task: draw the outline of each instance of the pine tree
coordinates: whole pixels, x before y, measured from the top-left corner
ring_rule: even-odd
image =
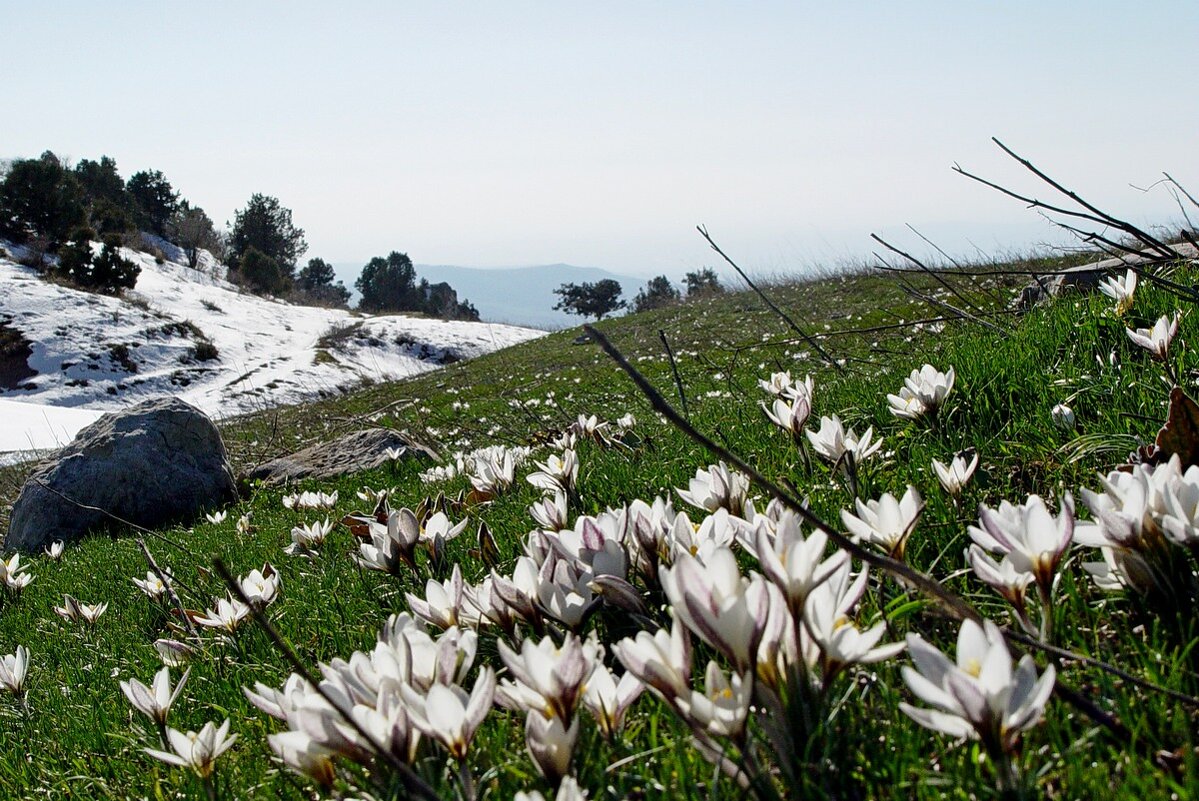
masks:
[[[160,171],[153,170],[138,172],[131,176],[126,186],[133,203],[135,215],[140,226],[160,236],[166,236],[166,227],[179,205],[179,195]]]
[[[410,258],[405,254],[394,251],[385,258],[375,256],[363,269],[355,285],[362,295],[357,308],[366,311],[377,312],[422,310],[423,302],[416,282],[415,271]]]
[[[673,285],[665,275],[652,278],[634,299],[633,308],[637,313],[673,304],[679,302],[682,294]]]
[[[230,233],[230,257],[238,264],[252,248],[274,261],[289,284],[293,280],[296,262],[307,249],[304,232],[293,224],[291,210],[283,206],[277,198],[256,193],[250,199],[245,208],[235,213],[235,220]]]

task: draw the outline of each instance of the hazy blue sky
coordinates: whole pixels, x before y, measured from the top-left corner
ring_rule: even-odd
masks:
[[[745,265],[765,272],[797,269],[815,261],[870,253],[869,232],[882,230],[911,245],[901,226],[909,222],[962,253],[969,238],[990,251],[1052,236],[1034,214],[950,172],[954,162],[1019,187],[1034,188],[1032,180],[989,143],[997,135],[1094,200],[1141,222],[1175,216],[1173,201],[1163,192],[1145,196],[1128,186],[1150,184],[1164,169],[1199,191],[1199,106],[1193,100],[1199,21],[1197,2],[587,3],[318,3],[0,2],[1,157],[35,156],[47,148],[76,159],[112,155],[124,174],[155,167],[221,223],[255,191],[278,196],[307,232],[311,255],[345,263],[400,248],[418,262],[479,266],[569,262],[633,273],[680,272],[712,261],[693,227],[703,222]]]

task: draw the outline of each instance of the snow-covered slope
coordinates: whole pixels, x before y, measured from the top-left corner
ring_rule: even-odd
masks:
[[[363,316],[340,310],[298,306],[245,293],[222,278],[218,267],[205,258],[197,271],[173,260],[157,265],[153,257],[133,251],[122,252],[142,268],[135,289],[118,298],[84,292],[47,281],[9,256],[20,249],[0,243],[0,345],[8,338],[8,369],[0,369],[0,398],[48,406],[111,410],[145,398],[174,394],[217,417],[339,393],[366,382],[401,378],[543,335],[543,331],[496,324],[452,322],[399,315]],[[0,452],[27,448],[28,435],[9,419],[0,420]],[[13,339],[29,341],[26,365],[13,365]]]

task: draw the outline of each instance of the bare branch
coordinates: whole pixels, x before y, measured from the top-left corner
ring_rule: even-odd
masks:
[[[892,245],[873,232],[870,237],[888,249],[916,265],[922,271],[930,276],[965,304],[978,312],[984,311],[971,301],[963,296],[940,275],[910,254],[903,251]]]
[[[844,371],[844,367],[831,357],[819,343],[808,334],[789,316],[770,300],[762,290],[758,288],[748,276],[713,240],[703,225],[699,225],[697,229],[710,246],[714,250],[735,270],[746,283],[763,301],[772,311],[782,319],[802,338],[821,355],[824,360],[838,370]]]

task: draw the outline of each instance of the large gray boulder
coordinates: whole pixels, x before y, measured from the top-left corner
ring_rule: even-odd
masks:
[[[404,459],[421,458],[436,460],[436,454],[428,447],[394,430],[382,428],[370,428],[346,434],[332,441],[321,443],[258,465],[248,470],[246,477],[251,480],[260,480],[269,485],[307,478],[326,479],[381,466],[392,461],[394,455]]]
[[[96,528],[118,524],[105,512],[145,528],[194,518],[203,511],[237,499],[235,481],[220,434],[211,420],[202,412],[176,397],[142,402],[126,410],[107,414],[81,431],[72,442],[34,472],[25,482],[11,513],[5,547],[35,551],[56,540],[75,541]]]

